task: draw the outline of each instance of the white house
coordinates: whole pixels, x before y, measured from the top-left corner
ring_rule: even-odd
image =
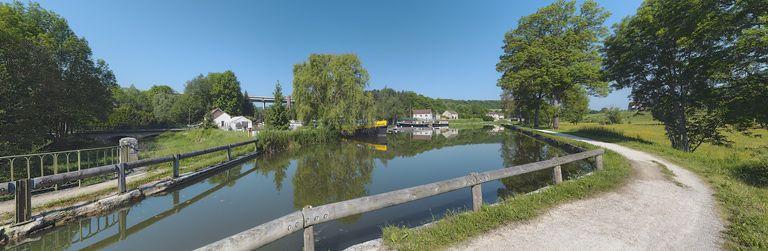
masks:
[[[449,110],[447,110],[443,112],[441,116],[442,116],[443,119],[449,119],[447,120],[457,119],[459,118],[459,114],[457,112]]]
[[[412,110],[412,116],[414,119],[421,120],[434,120],[434,116],[431,109],[428,109],[424,110]]]
[[[502,119],[506,118],[505,117],[503,114],[498,112],[493,111],[491,112],[486,113],[486,116],[492,117],[494,120],[494,121]]]
[[[249,132],[253,130],[253,122],[249,119],[242,116],[238,116],[232,117],[230,115],[218,108],[211,111],[213,121],[221,130],[236,131],[245,131]]]
[[[212,117],[215,124],[221,129],[225,130],[229,130],[230,126],[231,119],[232,119],[230,115],[218,108],[215,108],[215,109],[211,111]]]

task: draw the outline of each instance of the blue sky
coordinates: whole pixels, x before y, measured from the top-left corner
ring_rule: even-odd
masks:
[[[240,80],[243,89],[254,95],[270,95],[278,79],[287,93],[291,91],[293,65],[306,59],[310,53],[355,53],[360,57],[371,78],[369,89],[387,87],[410,90],[432,97],[460,99],[498,99],[500,92],[496,82],[500,74],[495,71],[505,32],[515,27],[519,18],[534,12],[551,1],[307,1],[76,1],[41,1],[40,5],[65,17],[74,31],[88,40],[95,57],[105,59],[115,73],[120,86],[132,85],[144,89],[156,84],[166,84],[181,92],[185,82],[200,74],[228,70],[234,71]],[[634,13],[641,0],[598,1],[613,14],[606,22],[609,26],[624,17]],[[607,106],[626,107],[628,90],[620,90],[605,98],[591,98],[590,108],[597,109]]]

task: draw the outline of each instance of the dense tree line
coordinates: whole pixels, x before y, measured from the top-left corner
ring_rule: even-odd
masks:
[[[482,118],[490,109],[501,109],[501,101],[497,100],[463,100],[441,99],[435,99],[410,91],[397,91],[393,89],[384,87],[383,89],[370,91],[374,99],[374,108],[376,119],[384,119],[393,122],[397,119],[410,118],[412,109],[431,109],[434,113],[439,114],[447,110],[450,110],[459,113],[460,118]]]
[[[86,39],[77,36],[70,28],[65,19],[54,13],[41,8],[37,3],[23,4],[15,1],[14,3],[0,3],[0,155],[19,153],[39,149],[66,136],[71,131],[86,124],[106,119],[111,110],[111,89],[117,86],[114,75],[103,60],[94,60]]]
[[[231,70],[219,73],[210,73],[204,76],[200,75],[187,82],[183,93],[177,93],[171,87],[163,85],[156,85],[147,90],[141,91],[132,86],[128,87],[114,87],[112,91],[114,109],[106,121],[100,124],[112,128],[137,128],[160,127],[170,127],[199,124],[212,109],[218,108],[232,115],[254,116],[255,109],[252,103],[247,100],[247,93],[242,93],[239,82],[235,74]]]

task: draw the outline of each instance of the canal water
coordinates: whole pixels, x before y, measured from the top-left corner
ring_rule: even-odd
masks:
[[[229,236],[300,209],[307,205],[321,205],[462,176],[472,172],[479,172],[544,160],[565,154],[562,150],[518,133],[496,128],[464,129],[419,130],[412,132],[403,132],[371,141],[343,140],[339,143],[310,146],[298,150],[252,160],[201,182],[161,196],[150,197],[133,206],[103,215],[81,220],[48,230],[21,244],[4,248],[16,250],[190,250]],[[319,250],[336,250],[379,237],[384,226],[417,226],[441,218],[449,211],[462,211],[471,209],[471,193],[468,188],[315,226],[316,246]],[[506,197],[525,194],[551,183],[551,170],[541,171],[483,184],[483,198],[486,203],[494,203]],[[300,250],[303,244],[300,231],[267,246],[262,250]],[[591,165],[584,161],[564,166],[564,179],[574,178],[591,171]]]

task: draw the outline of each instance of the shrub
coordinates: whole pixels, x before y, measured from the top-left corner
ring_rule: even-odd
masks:
[[[260,131],[257,136],[258,142],[257,144],[258,150],[270,154],[283,150],[306,145],[322,143],[338,139],[340,134],[329,129],[317,128],[303,128],[294,131],[278,130],[268,130]]]
[[[622,124],[623,122],[623,117],[620,110],[617,108],[611,108],[606,110],[606,116],[608,125],[609,124]]]

